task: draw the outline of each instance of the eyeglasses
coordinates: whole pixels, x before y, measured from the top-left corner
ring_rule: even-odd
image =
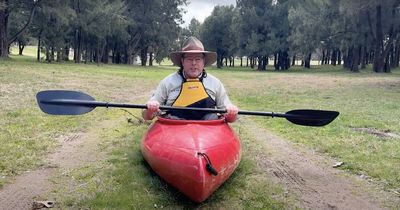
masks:
[[[204,61],[204,57],[188,57],[183,59],[185,60],[183,61],[190,63],[196,62],[197,63]]]

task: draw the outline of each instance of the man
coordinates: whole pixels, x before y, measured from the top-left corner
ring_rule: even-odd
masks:
[[[215,52],[205,51],[202,43],[196,37],[190,37],[184,43],[181,51],[174,52],[169,55],[173,63],[180,67],[179,71],[164,78],[160,83],[151,99],[146,103],[147,109],[143,111],[142,115],[145,120],[151,120],[159,111],[160,104],[170,106],[206,108],[213,108],[226,109],[225,118],[227,122],[234,122],[237,118],[238,108],[231,103],[221,82],[215,77],[205,72],[204,67],[213,64],[216,60],[217,56]],[[177,111],[173,110],[166,113],[169,118],[177,119],[198,120],[211,120],[219,117],[215,114],[192,111]]]

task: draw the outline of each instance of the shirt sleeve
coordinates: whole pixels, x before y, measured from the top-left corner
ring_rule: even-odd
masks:
[[[166,80],[167,79],[163,79],[159,84],[150,99],[150,100],[154,100],[159,102],[162,105],[164,105],[166,102],[168,95]]]
[[[226,105],[232,104],[225,89],[223,85],[220,81],[217,82],[219,83],[218,85],[216,93],[216,98],[217,108],[219,109],[223,109],[227,106]]]

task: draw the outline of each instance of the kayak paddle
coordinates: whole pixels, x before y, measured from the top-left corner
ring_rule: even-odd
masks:
[[[40,108],[44,113],[55,115],[79,115],[87,113],[98,107],[107,107],[130,108],[147,109],[146,105],[128,104],[97,101],[91,96],[81,92],[66,90],[47,90],[37,93],[37,101]],[[251,111],[239,110],[238,114],[243,115],[265,116],[285,118],[289,121],[295,124],[307,126],[323,126],[328,124],[334,120],[340,113],[336,111],[301,109],[299,110],[292,110],[285,113],[264,112],[258,111]],[[226,113],[226,109],[200,108],[186,107],[182,107],[160,106],[160,110],[180,110],[195,111],[213,113]]]

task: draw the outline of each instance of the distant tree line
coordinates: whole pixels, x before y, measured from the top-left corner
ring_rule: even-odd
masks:
[[[318,52],[321,65],[340,65],[353,72],[357,72],[371,63],[375,72],[389,72],[400,65],[400,0],[361,0],[357,1],[347,0],[237,0],[236,6],[216,6],[210,16],[202,24],[194,18],[186,28],[180,28],[182,13],[181,5],[187,4],[186,0],[132,0],[128,1],[118,0],[0,0],[0,57],[7,57],[11,43],[18,43],[20,54],[31,36],[38,40],[38,60],[40,60],[40,50],[43,49],[46,55],[46,61],[61,60],[68,60],[72,48],[75,62],[121,63],[132,64],[136,56],[140,56],[142,65],[152,65],[152,61],[160,62],[171,51],[178,49],[183,40],[190,35],[200,37],[207,49],[217,52],[217,67],[234,66],[235,58],[240,57],[240,66],[247,66],[261,70],[266,70],[268,65],[272,65],[275,70],[285,70],[296,64],[296,60],[300,60],[303,67],[310,68],[312,55]]]
[[[161,61],[174,46],[180,30],[181,16],[182,11],[178,6],[186,3],[186,0],[131,0],[127,1],[119,0],[0,0],[0,57],[8,57],[10,45],[14,43],[18,43],[21,54],[30,37],[36,38],[38,42],[38,50],[37,59],[40,60],[40,50],[44,50],[46,62],[56,61],[69,60],[70,48],[74,50],[73,57],[75,62],[119,63],[132,64],[136,56],[140,56],[142,65],[151,64],[154,60]]]

